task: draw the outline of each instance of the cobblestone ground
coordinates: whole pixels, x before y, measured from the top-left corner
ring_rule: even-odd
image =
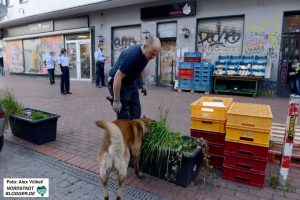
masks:
[[[115,114],[112,110],[108,102],[105,98],[108,94],[107,87],[97,88],[92,83],[71,81],[71,91],[74,94],[64,96],[59,93],[59,81],[54,85],[50,86],[47,78],[38,78],[19,76],[8,76],[6,77],[0,77],[0,88],[8,88],[12,90],[17,98],[24,106],[43,110],[61,115],[58,121],[57,128],[57,137],[55,141],[42,145],[35,145],[12,135],[9,128],[5,133],[6,140],[43,154],[61,162],[98,174],[98,165],[96,161],[96,153],[103,136],[103,132],[95,126],[94,121],[101,119],[111,120],[115,118]],[[267,199],[300,199],[300,172],[299,168],[291,168],[289,175],[289,182],[292,187],[292,192],[284,194],[280,191],[273,190],[269,185],[269,181],[272,176],[278,176],[278,165],[273,165],[269,164],[267,170],[266,181],[264,189],[259,189],[225,180],[221,178],[221,173],[216,173],[216,176],[207,180],[206,184],[203,184],[203,176],[201,173],[196,180],[197,184],[184,188],[149,175],[143,180],[136,178],[133,168],[129,168],[126,182],[127,186],[138,188],[170,200],[177,200],[230,199],[262,200]],[[184,92],[180,93],[173,91],[169,88],[157,87],[149,87],[148,95],[145,97],[141,96],[142,108],[144,113],[149,117],[156,119],[159,113],[157,108],[161,105],[170,110],[169,117],[169,125],[174,130],[182,131],[183,134],[190,135],[190,103],[205,95],[202,93],[194,93]],[[286,116],[288,107],[288,98],[268,97],[259,97],[255,98],[243,96],[219,95],[212,96],[225,97],[233,97],[235,102],[245,102],[267,104],[271,106],[273,114],[273,122],[285,124],[286,120]],[[17,163],[12,169],[21,170]],[[12,175],[16,173],[8,168],[7,171]],[[31,164],[33,159],[27,159],[26,163]],[[10,156],[6,156],[2,151],[0,156],[5,156],[7,160]],[[112,174],[111,179],[116,180],[116,176]],[[138,194],[137,189],[131,193]],[[0,177],[4,176],[1,170]],[[4,168],[0,164],[0,170]]]
[[[3,149],[0,153],[0,199],[25,199],[23,198],[3,198],[3,178],[49,178],[49,200],[98,200],[103,199],[102,192],[98,184],[98,175],[86,171],[69,165],[40,154],[6,141]],[[124,192],[124,198],[128,200],[135,199],[142,199],[146,200],[150,198],[154,200],[159,198],[154,195],[126,185]],[[115,181],[110,181],[109,188],[110,186],[110,198],[115,199],[114,189],[118,186]],[[134,191],[140,195],[140,198],[136,198],[133,193]]]

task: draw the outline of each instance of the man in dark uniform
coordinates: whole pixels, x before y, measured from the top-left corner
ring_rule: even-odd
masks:
[[[112,105],[113,109],[117,114],[117,119],[137,119],[141,117],[141,108],[138,89],[141,88],[144,95],[147,95],[146,91],[144,79],[145,73],[145,68],[150,60],[157,56],[161,49],[161,45],[160,41],[157,37],[151,36],[145,41],[143,45],[134,45],[123,51],[115,64],[109,73],[109,89],[110,93],[113,97]]]

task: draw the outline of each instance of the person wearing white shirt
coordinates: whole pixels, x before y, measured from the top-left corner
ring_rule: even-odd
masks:
[[[61,93],[63,95],[69,94],[73,94],[70,91],[70,84],[69,67],[69,56],[68,58],[66,50],[67,49],[63,48],[61,49],[61,53],[58,59],[58,64],[60,64],[62,74],[61,77],[61,83],[60,87]]]
[[[103,44],[99,44],[98,46],[98,50],[94,53],[94,57],[96,62],[96,87],[101,87],[100,84],[100,79],[101,81],[101,85],[104,86],[105,86],[104,73],[104,67],[106,58],[105,57],[103,53]]]
[[[56,60],[54,56],[54,52],[52,51],[51,50],[50,55],[47,55],[44,61],[44,63],[46,66],[48,71],[50,83],[51,85],[55,83],[54,69],[55,67]]]

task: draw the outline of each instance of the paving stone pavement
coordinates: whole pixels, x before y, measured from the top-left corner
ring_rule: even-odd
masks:
[[[103,195],[98,183],[99,179],[99,176],[95,174],[56,160],[44,155],[34,152],[33,151],[6,141],[4,147],[0,155],[0,199],[9,199],[13,200],[18,199],[25,199],[23,198],[3,198],[3,178],[49,178],[49,200],[98,200],[103,199]],[[163,199],[155,195],[130,186],[125,186],[123,198],[129,200],[135,199],[144,200],[150,199],[155,200]],[[111,179],[108,185],[110,191],[109,194],[112,199],[116,198],[114,193],[117,187],[117,183]]]
[[[94,84],[86,82],[71,81],[71,90],[74,94],[64,96],[59,93],[59,81],[54,85],[50,86],[46,77],[7,76],[5,77],[0,77],[0,88],[7,88],[11,89],[16,97],[24,106],[42,110],[61,115],[58,121],[57,128],[57,137],[55,141],[42,145],[35,145],[12,135],[10,129],[7,129],[4,135],[6,140],[43,154],[61,162],[69,164],[88,171],[94,174],[98,174],[99,170],[96,160],[96,153],[104,133],[95,126],[94,121],[101,119],[111,120],[115,119],[115,114],[112,110],[108,102],[105,98],[108,94],[107,87],[96,88]],[[148,192],[170,200],[176,200],[231,199],[257,199],[261,200],[270,199],[300,199],[300,170],[296,168],[291,168],[289,175],[289,182],[293,188],[292,192],[284,194],[280,191],[275,191],[270,187],[268,182],[273,175],[278,175],[278,165],[269,164],[267,170],[266,181],[264,189],[259,189],[236,183],[222,179],[220,173],[216,172],[216,176],[207,180],[205,184],[203,182],[203,173],[196,178],[195,184],[185,188],[176,185],[156,178],[149,175],[143,180],[136,178],[133,168],[129,168],[126,183],[129,186],[141,189]],[[168,88],[151,86],[146,97],[141,96],[141,100],[143,112],[155,120],[159,113],[157,108],[161,105],[170,110],[169,115],[169,125],[174,130],[182,131],[182,133],[189,135],[190,131],[190,103],[205,95],[204,93],[175,92]],[[272,97],[259,97],[255,98],[244,96],[218,95],[213,96],[224,97],[232,97],[237,102],[244,102],[268,104],[271,106],[273,114],[273,122],[285,124],[288,105],[288,98]],[[116,176],[112,174],[111,179],[116,180]]]

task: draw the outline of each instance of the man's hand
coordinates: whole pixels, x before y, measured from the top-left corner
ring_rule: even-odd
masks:
[[[120,100],[114,100],[113,103],[112,108],[113,106],[113,109],[116,113],[120,113],[122,108],[122,104],[121,104]]]
[[[144,82],[142,82],[141,85],[141,94],[142,92],[144,97],[145,96],[147,95],[147,90]]]

